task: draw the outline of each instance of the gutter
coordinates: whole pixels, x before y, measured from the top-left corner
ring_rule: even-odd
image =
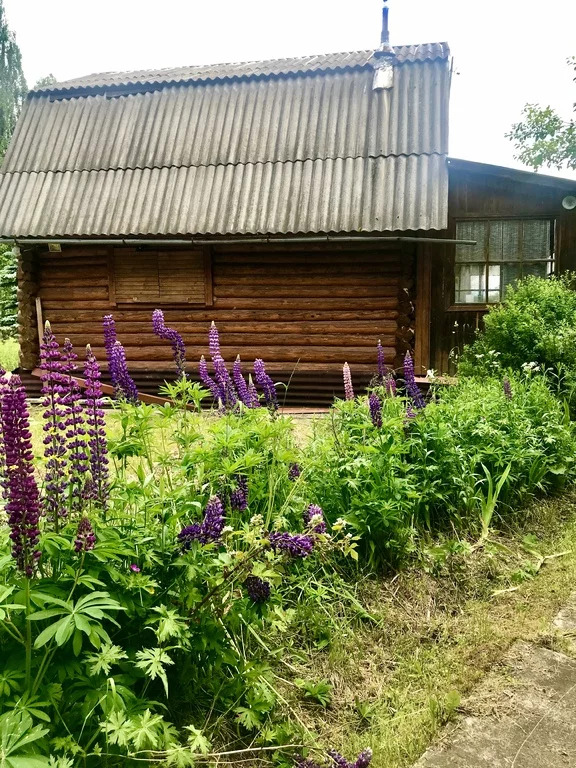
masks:
[[[219,245],[263,244],[318,243],[368,243],[401,242],[471,245],[476,245],[477,241],[446,238],[407,236],[346,236],[321,235],[315,236],[280,237],[268,236],[248,238],[197,238],[193,237],[186,239],[143,239],[121,238],[113,239],[65,238],[0,238],[0,244],[29,245],[51,244],[72,245],[114,245],[119,246],[160,245],[164,246],[173,245],[196,245],[200,246]]]

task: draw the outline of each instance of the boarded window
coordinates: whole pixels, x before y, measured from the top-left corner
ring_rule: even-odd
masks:
[[[486,304],[498,302],[504,298],[507,287],[518,279],[531,275],[542,277],[552,274],[554,270],[553,237],[553,221],[512,219],[508,220],[469,220],[456,222],[456,239],[475,240],[477,245],[457,245],[455,263],[455,304]]]
[[[113,290],[115,303],[186,304],[207,304],[207,290],[211,291],[209,268],[203,251],[197,250],[156,250],[115,249],[113,261]]]

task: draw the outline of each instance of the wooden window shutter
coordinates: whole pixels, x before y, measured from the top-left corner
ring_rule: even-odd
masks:
[[[207,304],[207,298],[211,293],[211,276],[204,252],[200,250],[165,250],[159,251],[127,249],[115,249],[113,261],[113,274],[114,294],[116,303],[187,304]]]

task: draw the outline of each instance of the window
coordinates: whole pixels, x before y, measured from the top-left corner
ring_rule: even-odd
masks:
[[[475,240],[477,245],[457,245],[455,263],[455,304],[486,304],[502,301],[508,286],[516,280],[529,275],[544,277],[553,273],[554,264],[553,247],[553,224],[551,220],[510,219],[506,220],[464,220],[456,222],[456,239]]]
[[[116,303],[183,304],[210,304],[212,290],[209,258],[200,250],[142,250],[118,248],[114,250],[110,288],[111,300]]]

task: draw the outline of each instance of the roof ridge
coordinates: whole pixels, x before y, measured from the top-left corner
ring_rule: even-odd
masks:
[[[318,71],[366,66],[378,49],[371,48],[352,51],[310,54],[302,56],[247,60],[247,61],[198,64],[171,67],[98,72],[62,81],[50,86],[31,91],[30,94],[43,94],[58,93],[62,91],[79,91],[127,85],[211,80],[241,77],[269,76],[277,74],[290,74],[298,72]],[[450,48],[446,42],[432,42],[393,46],[394,51],[400,62],[424,61],[439,58],[448,58]]]

